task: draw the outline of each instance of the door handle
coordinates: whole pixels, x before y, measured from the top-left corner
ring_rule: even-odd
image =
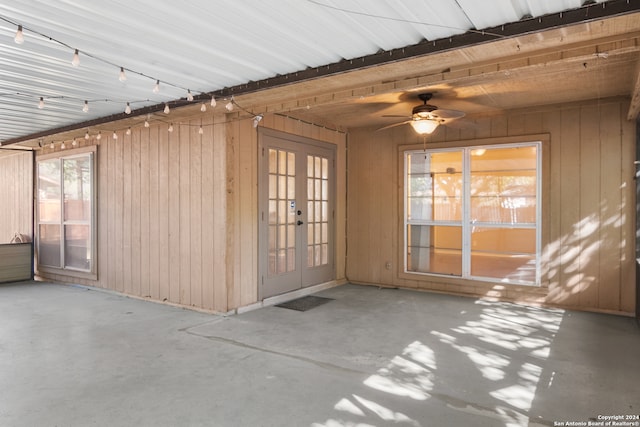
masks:
[[[298,219],[297,224],[299,226],[304,224],[304,222],[300,220],[299,220]]]

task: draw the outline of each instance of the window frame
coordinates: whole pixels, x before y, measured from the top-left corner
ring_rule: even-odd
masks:
[[[36,263],[38,273],[49,273],[86,279],[97,280],[97,205],[98,201],[97,188],[97,146],[87,146],[63,152],[57,152],[38,156],[36,163],[36,209],[35,213]],[[60,174],[61,183],[60,192],[60,220],[56,222],[40,220],[40,180],[39,175],[40,163],[45,161],[58,160],[62,163],[65,159],[75,159],[89,156],[91,168],[90,196],[91,208],[91,214],[88,222],[90,239],[90,268],[86,270],[70,266],[65,266],[65,225],[83,225],[84,221],[72,220],[64,220],[64,177],[62,168]],[[56,224],[60,226],[60,251],[61,267],[40,264],[40,224]]]
[[[548,135],[534,135],[526,137],[512,137],[459,141],[451,143],[435,143],[426,145],[404,145],[399,147],[399,156],[402,186],[400,193],[400,235],[403,239],[400,248],[399,260],[403,264],[398,273],[401,278],[432,281],[436,278],[443,283],[461,284],[480,283],[523,286],[529,288],[538,288],[546,285],[546,280],[542,266],[543,260],[543,229],[545,212],[543,208],[547,192],[545,187],[547,170],[548,142]],[[471,223],[471,151],[479,149],[485,149],[526,147],[537,146],[536,169],[536,194],[535,223],[529,227],[519,224],[484,222]],[[412,220],[408,219],[409,187],[409,165],[407,159],[409,154],[424,153],[450,152],[462,152],[463,175],[462,180],[462,212],[460,221]],[[471,247],[472,231],[474,227],[512,229],[535,229],[535,278],[534,282],[505,278],[498,278],[473,275],[471,271]],[[462,247],[461,256],[462,270],[460,275],[454,275],[431,272],[408,271],[408,229],[410,225],[447,226],[459,226],[462,234]]]

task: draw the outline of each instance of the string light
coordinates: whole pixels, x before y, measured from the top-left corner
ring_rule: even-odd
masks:
[[[96,137],[97,140],[101,140],[102,137],[101,132],[100,130],[98,134]],[[88,135],[88,132],[87,133]]]
[[[145,119],[144,123],[144,127],[147,128],[151,127],[150,126],[150,125],[147,119]]]
[[[173,129],[173,124],[171,123],[168,128],[168,132],[173,132],[174,128]]]
[[[89,111],[89,107],[87,99],[86,101],[85,99],[84,104],[82,111],[86,113],[90,112]]]
[[[72,146],[74,147],[77,146],[77,142],[75,138],[74,138],[72,142]]]
[[[169,114],[170,112],[169,104],[167,103],[165,103],[165,106],[163,111],[165,114]]]
[[[43,109],[45,105],[44,100],[43,96],[42,98],[41,96],[39,99],[38,107],[39,109]]]
[[[75,49],[75,50],[72,61],[71,62],[72,66],[77,67],[81,64],[80,63],[79,53],[78,49]]]
[[[202,103],[200,109],[201,112],[206,112],[207,108],[205,104],[206,103]]]
[[[112,135],[113,140],[117,140],[118,138],[118,136],[115,130]]]
[[[131,135],[131,127],[128,127],[126,131],[126,135]]]
[[[50,147],[50,149],[55,149],[55,145],[54,142],[51,142]]]
[[[24,42],[24,38],[22,25],[18,25],[18,28],[14,38],[15,43],[19,44],[23,44]]]
[[[120,67],[119,80],[121,82],[125,82],[127,79],[125,72],[123,67]]]
[[[194,98],[190,90],[188,88],[187,94],[187,98],[186,96],[187,101],[191,102],[192,100],[193,102]]]
[[[132,110],[131,109],[130,104],[128,101],[126,104],[125,111],[124,109],[125,114],[131,114]]]
[[[217,103],[214,95],[213,97],[212,95],[210,103],[211,107],[215,107]]]
[[[63,150],[66,149],[66,146],[64,141],[63,141],[60,147],[62,151]]]
[[[257,128],[258,125],[263,118],[263,116],[262,115],[258,115],[254,117],[253,122],[253,127],[256,128]]]
[[[231,98],[231,99],[225,106],[226,110],[228,111],[232,111],[234,109],[233,98]]]
[[[205,134],[204,133],[202,125],[200,125],[198,132],[201,135]]]
[[[159,93],[160,91],[160,81],[158,80],[156,80],[156,82],[153,88],[153,93]]]
[[[88,140],[90,139],[90,135],[88,130],[87,130],[84,137],[86,139],[84,140]]]

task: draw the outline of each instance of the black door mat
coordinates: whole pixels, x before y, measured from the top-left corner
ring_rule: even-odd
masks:
[[[309,295],[283,303],[275,305],[279,307],[303,312],[333,300],[332,298],[328,298]]]

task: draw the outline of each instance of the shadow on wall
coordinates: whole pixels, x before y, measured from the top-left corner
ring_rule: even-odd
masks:
[[[607,200],[601,200],[600,205],[600,212],[591,214],[572,225],[569,230],[562,230],[565,234],[545,247],[543,259],[548,260],[543,276],[547,274],[549,281],[549,292],[546,302],[559,305],[588,307],[615,310],[625,310],[620,305],[619,296],[623,285],[622,270],[624,264],[633,261],[626,258],[627,249],[626,245],[633,245],[631,236],[624,235],[628,219],[623,213],[623,204],[612,209]]]

